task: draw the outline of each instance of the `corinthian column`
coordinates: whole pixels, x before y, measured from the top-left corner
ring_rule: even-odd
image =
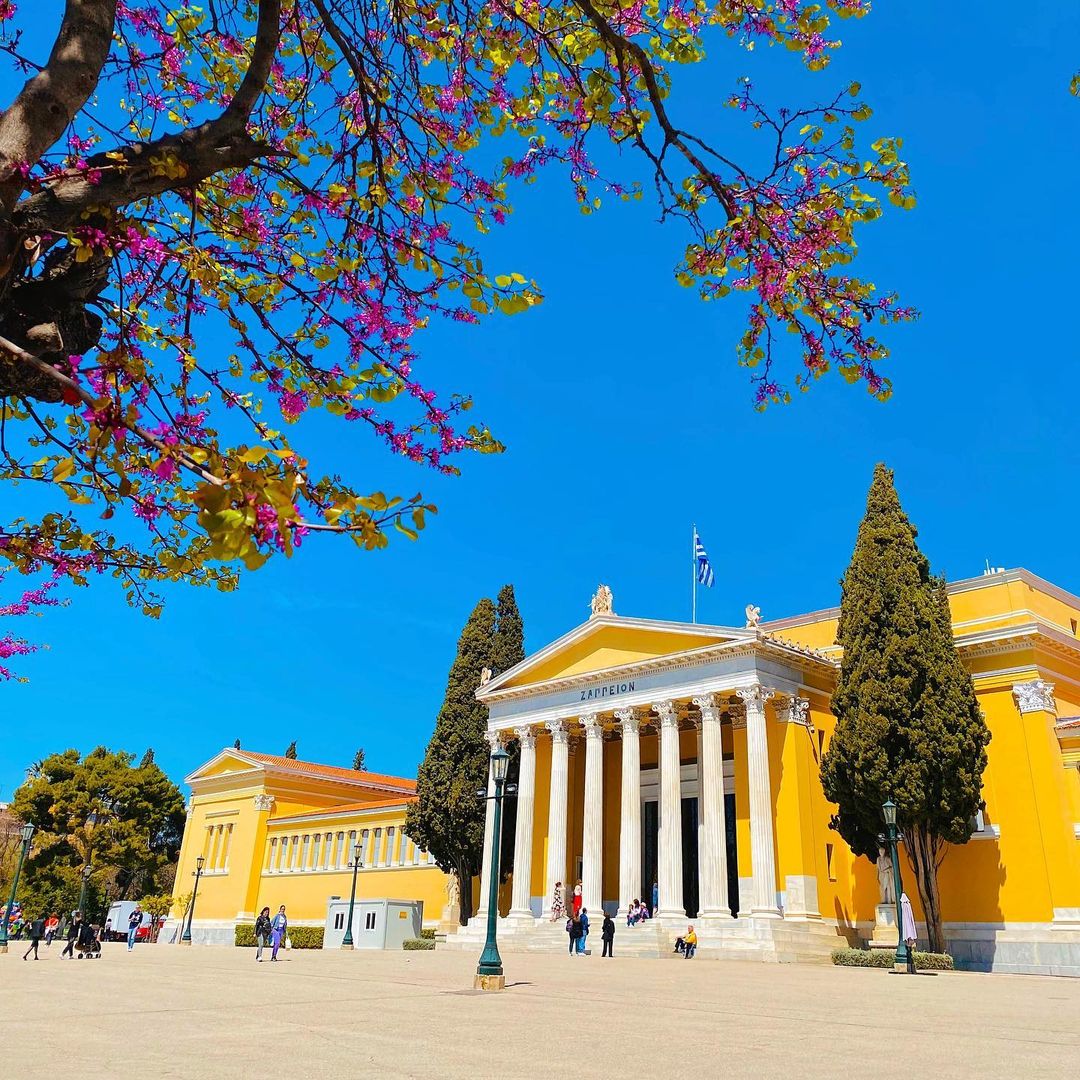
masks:
[[[682,844],[681,777],[678,719],[672,701],[662,701],[652,706],[660,718],[660,756],[661,780],[659,856],[659,916],[680,919],[685,918],[682,883]]]
[[[701,756],[699,762],[701,821],[703,832],[703,854],[700,878],[699,917],[731,917],[727,896],[728,876],[721,726],[721,715],[712,694],[692,699],[701,711]]]
[[[602,870],[603,808],[603,730],[596,714],[589,714],[581,717],[586,736],[585,777],[583,838],[582,904],[590,912],[598,913],[602,911]]]
[[[531,898],[531,863],[533,840],[536,759],[535,750],[535,735],[530,727],[516,727],[515,733],[519,741],[520,755],[511,911],[510,918],[532,919]]]
[[[753,894],[751,915],[762,917],[781,917],[777,901],[773,811],[770,778],[765,704],[774,694],[774,690],[754,684],[736,692],[745,704],[746,718]]]
[[[546,723],[552,739],[548,837],[547,889],[544,899],[544,914],[550,918],[551,904],[555,883],[564,880],[566,872],[567,818],[568,755],[568,733],[562,720],[557,720]]]
[[[641,821],[639,712],[631,708],[615,711],[615,717],[621,724],[622,748],[619,915],[625,918],[633,901],[641,896]]]
[[[483,853],[479,904],[475,918],[486,920],[489,899],[491,868],[491,842],[494,825],[494,780],[489,759],[489,773],[488,778]],[[498,732],[489,730],[484,735],[492,753],[500,741]],[[373,854],[373,864],[379,853],[377,847]]]

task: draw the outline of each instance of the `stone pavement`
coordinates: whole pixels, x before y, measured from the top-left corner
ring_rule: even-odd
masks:
[[[18,941],[0,959],[0,1076],[14,1080],[197,1078],[201,1080],[257,1080],[371,1077],[503,1078],[602,1077],[845,1077],[1059,1077],[1074,1074],[1080,1058],[1080,979],[953,973],[908,977],[872,970],[730,961],[570,958],[565,953],[506,955],[507,991],[488,995],[470,989],[476,958],[462,953],[290,952],[283,962],[255,964],[253,950],[216,947],[139,946],[130,956],[122,943],[107,946],[101,961],[61,961],[57,943],[37,962],[22,962]]]

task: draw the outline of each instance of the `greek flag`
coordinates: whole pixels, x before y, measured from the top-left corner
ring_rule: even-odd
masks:
[[[697,573],[697,582],[706,587],[712,587],[715,579],[713,570],[707,553],[698,534],[694,532],[694,548]]]

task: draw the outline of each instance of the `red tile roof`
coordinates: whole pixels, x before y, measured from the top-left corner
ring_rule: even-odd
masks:
[[[385,799],[368,802],[357,802],[328,807],[286,816],[290,820],[302,818],[316,818],[334,814],[359,812],[381,808],[399,807],[416,801],[416,795],[406,795],[395,799]],[[274,824],[282,819],[271,819],[270,825]]]
[[[340,767],[331,766],[273,755],[259,753],[246,750],[239,751],[242,755],[284,770],[323,776],[329,779],[343,780],[359,784],[370,784],[400,789],[404,793],[415,792],[417,782],[409,779]]]

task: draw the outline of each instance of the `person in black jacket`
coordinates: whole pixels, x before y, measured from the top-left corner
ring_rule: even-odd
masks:
[[[613,940],[615,929],[615,925],[609,914],[605,913],[602,925],[602,938],[603,946],[602,957],[613,957]]]
[[[45,936],[45,932],[44,928],[45,920],[39,917],[31,922],[29,926],[30,945],[23,957],[23,961],[27,959],[32,951],[35,960],[39,959],[38,950],[41,939]]]
[[[74,911],[72,920],[67,929],[66,940],[67,943],[61,955],[62,959],[65,956],[73,958],[73,950],[81,927],[82,915],[80,911]]]
[[[269,906],[263,908],[256,920],[254,930],[257,943],[257,949],[256,958],[257,962],[262,962],[262,955],[264,948],[268,943],[272,932],[272,926]]]

